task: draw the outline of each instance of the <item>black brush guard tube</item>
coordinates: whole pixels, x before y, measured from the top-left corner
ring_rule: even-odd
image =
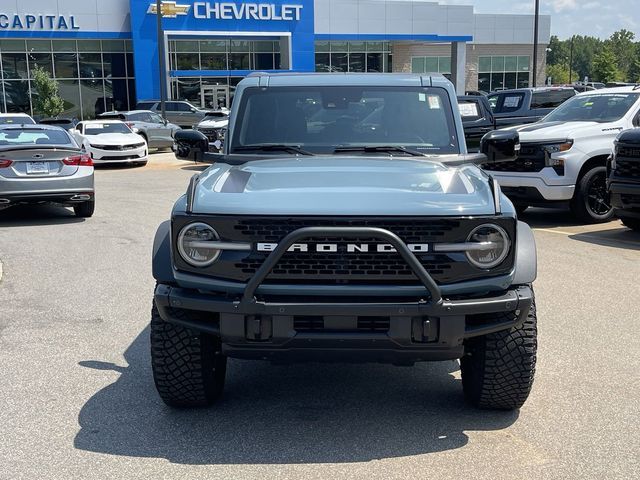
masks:
[[[319,338],[331,345],[342,340],[374,341],[381,348],[387,340],[387,350],[440,349],[441,358],[448,358],[449,353],[442,353],[442,349],[454,351],[451,358],[458,354],[463,339],[488,334],[521,325],[525,320],[533,301],[533,292],[529,286],[516,286],[507,291],[485,297],[459,300],[444,300],[439,287],[415,256],[398,236],[385,229],[369,227],[305,227],[290,233],[278,245],[247,284],[241,297],[232,298],[220,293],[206,293],[163,284],[156,286],[155,301],[161,317],[166,321],[196,330],[221,336],[232,345],[230,349],[245,349],[243,353],[249,357],[259,351],[305,348],[309,341]],[[375,238],[387,242],[395,248],[430,294],[430,298],[417,301],[388,303],[378,302],[268,302],[255,298],[256,291],[292,245],[302,240],[317,237]],[[392,322],[407,327],[414,317],[438,319],[439,325],[439,345],[422,344],[415,346],[410,331],[405,327],[401,334],[393,325],[388,334],[318,333],[306,334],[293,332],[292,319],[297,316],[372,316],[389,317]],[[268,317],[274,336],[266,343],[245,343],[245,321]],[[495,320],[467,325],[467,315],[496,314]],[[173,313],[175,309],[201,312],[187,319]],[[212,321],[211,313],[218,314],[219,321]],[[504,316],[506,312],[516,312],[518,315]]]

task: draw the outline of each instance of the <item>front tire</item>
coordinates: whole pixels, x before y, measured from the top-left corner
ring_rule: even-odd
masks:
[[[465,344],[465,355],[461,360],[461,371],[464,394],[467,400],[475,407],[489,409],[512,410],[522,407],[529,395],[534,379],[537,350],[537,324],[535,300],[531,307],[526,320],[522,326],[467,340]],[[512,316],[516,313],[510,312],[504,315]]]
[[[80,203],[73,206],[74,212],[77,217],[83,218],[87,218],[91,217],[94,213],[95,209],[95,201],[93,200]]]
[[[640,219],[634,218],[621,218],[622,223],[627,227],[632,230],[636,231],[640,231]]]
[[[194,331],[165,321],[161,318],[154,301],[152,309],[150,333],[151,337],[151,355],[153,376],[156,388],[163,402],[169,406],[182,408],[205,407],[211,405],[222,395],[225,379],[227,358],[220,354],[220,339],[214,336]],[[173,315],[187,318],[188,314],[180,310],[174,310]]]
[[[586,172],[577,185],[575,195],[571,202],[571,209],[574,215],[583,222],[591,224],[609,222],[613,217],[614,212],[609,202],[607,193],[606,184],[607,172],[605,166],[598,166]]]

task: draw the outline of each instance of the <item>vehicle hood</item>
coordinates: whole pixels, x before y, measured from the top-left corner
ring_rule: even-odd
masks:
[[[556,140],[573,139],[585,137],[591,137],[595,135],[600,135],[604,132],[615,130],[618,128],[617,124],[609,123],[603,123],[583,121],[579,122],[538,122],[533,124],[517,127],[510,128],[510,130],[514,130],[519,132],[521,142],[534,142],[552,140]]]
[[[103,133],[105,134],[91,135],[85,135],[85,137],[89,142],[93,144],[104,145],[124,145],[136,143],[141,143],[144,139],[137,134],[133,133],[128,134],[118,133]]]
[[[206,119],[197,124],[198,128],[225,128],[228,126],[229,120],[227,119]]]
[[[440,163],[428,160],[369,157],[318,156],[314,157],[287,157],[252,161],[242,165],[214,164],[200,175],[193,201],[193,212],[207,214],[264,215],[394,215],[398,216],[421,215],[490,215],[495,213],[493,195],[487,176],[476,166],[448,167]]]

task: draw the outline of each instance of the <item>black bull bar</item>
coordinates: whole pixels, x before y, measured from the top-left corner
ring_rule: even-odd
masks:
[[[293,231],[284,238],[267,258],[247,284],[240,299],[231,300],[227,294],[214,292],[204,293],[188,289],[161,284],[156,287],[155,300],[161,316],[166,321],[213,334],[220,334],[220,326],[201,319],[188,320],[172,314],[171,309],[182,309],[223,314],[229,314],[234,317],[269,315],[276,317],[303,315],[314,315],[333,316],[356,315],[400,317],[429,316],[462,320],[460,335],[465,338],[483,335],[521,325],[525,320],[533,301],[533,292],[529,286],[518,286],[492,296],[459,300],[443,300],[440,288],[414,254],[398,236],[386,229],[371,227],[305,227]],[[374,238],[384,241],[394,247],[429,293],[428,299],[406,302],[269,302],[258,300],[255,295],[260,286],[293,244],[313,237]],[[496,321],[479,325],[465,325],[464,316],[469,315],[515,312],[519,314],[510,317],[498,316]]]

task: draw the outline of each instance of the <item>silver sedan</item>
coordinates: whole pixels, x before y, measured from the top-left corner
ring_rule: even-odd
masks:
[[[58,127],[43,125],[0,126],[0,209],[21,204],[54,204],[66,207],[73,207],[75,214],[80,217],[89,217],[93,215],[95,206],[94,169],[91,158],[83,152],[74,139],[65,131]]]

